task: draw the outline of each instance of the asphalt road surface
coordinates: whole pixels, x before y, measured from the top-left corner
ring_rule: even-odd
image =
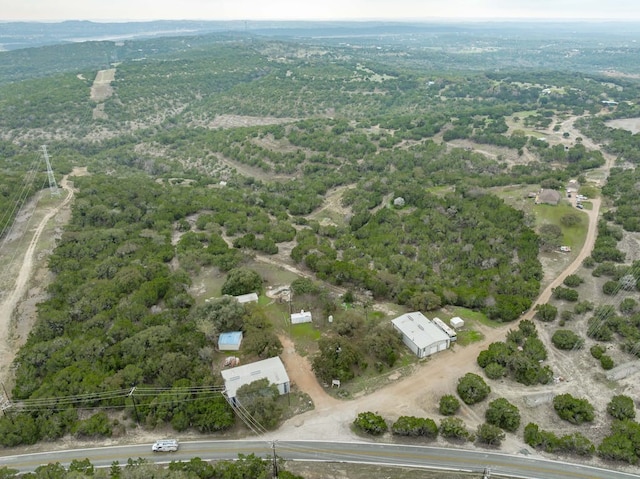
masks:
[[[429,469],[481,472],[488,467],[493,477],[513,477],[529,479],[623,479],[640,478],[638,475],[581,465],[499,453],[432,447],[366,443],[317,441],[198,441],[181,443],[179,451],[171,453],[151,453],[151,444],[79,449],[11,456],[0,456],[0,467],[5,466],[24,472],[33,472],[38,466],[58,462],[67,467],[73,459],[80,460],[88,458],[95,467],[108,467],[115,461],[126,465],[128,458],[143,458],[155,463],[166,463],[179,460],[187,461],[194,457],[209,460],[236,459],[238,454],[255,454],[260,457],[271,457],[274,449],[277,455],[285,460],[298,461],[344,462],[413,467]]]

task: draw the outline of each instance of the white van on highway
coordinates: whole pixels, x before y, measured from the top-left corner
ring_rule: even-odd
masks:
[[[178,440],[174,439],[165,439],[163,440],[159,440],[155,442],[152,446],[152,452],[170,452],[177,451],[179,446]]]

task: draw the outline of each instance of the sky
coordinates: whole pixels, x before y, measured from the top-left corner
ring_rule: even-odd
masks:
[[[640,20],[640,7],[635,0],[305,0],[0,0],[0,21],[47,21],[80,20],[106,21],[171,20],[187,19],[198,20],[395,20],[472,19],[587,19],[594,20],[603,19]]]

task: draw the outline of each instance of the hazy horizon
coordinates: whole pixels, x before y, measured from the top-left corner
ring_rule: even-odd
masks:
[[[431,0],[327,0],[321,2],[305,3],[294,0],[273,0],[269,2],[253,0],[183,0],[179,2],[160,0],[153,3],[121,0],[100,1],[96,0],[24,0],[3,6],[0,16],[0,22],[20,21],[57,22],[72,20],[87,20],[97,22],[129,22],[163,20],[240,21],[392,21],[407,22],[444,21],[514,21],[523,20],[548,21],[640,21],[640,8],[630,0],[612,0],[608,2],[597,0],[501,0],[450,0],[446,2]]]

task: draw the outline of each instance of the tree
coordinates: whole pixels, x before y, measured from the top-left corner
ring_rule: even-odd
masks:
[[[490,388],[479,375],[472,373],[468,373],[458,380],[457,389],[458,394],[465,403],[469,405],[477,403],[483,400],[487,397],[491,390]]]
[[[269,384],[269,380],[265,378],[244,385],[239,388],[236,393],[236,398],[242,406],[253,418],[257,423],[262,425],[266,429],[272,429],[276,427],[280,421],[282,416],[283,410],[277,401],[280,395],[277,386],[273,384]]]
[[[112,428],[110,420],[105,412],[99,412],[84,420],[77,423],[74,429],[76,436],[82,438],[90,438],[102,436],[106,437],[110,437],[112,433]]]
[[[489,363],[484,369],[486,376],[490,379],[496,380],[502,378],[507,375],[507,368],[497,363]]]
[[[562,231],[560,227],[556,225],[550,224],[544,224],[539,228],[540,244],[540,249],[543,251],[552,251],[557,250],[561,246],[562,242]]]
[[[339,336],[321,338],[318,342],[319,351],[313,359],[311,364],[316,375],[321,381],[329,383],[334,379],[338,379],[345,382],[353,378],[357,370],[366,364],[362,353],[355,347],[354,342],[347,338]]]
[[[224,283],[221,290],[222,294],[226,294],[234,296],[256,292],[260,292],[262,289],[262,279],[259,274],[252,270],[245,268],[235,268],[230,270]]]
[[[627,315],[631,315],[636,311],[638,307],[638,303],[635,299],[630,297],[625,297],[621,302],[619,306],[619,311],[623,314]]]
[[[630,464],[636,464],[640,458],[637,451],[640,450],[640,424],[629,419],[613,421],[610,436],[605,437],[597,449],[600,457],[610,460],[618,460],[627,462]]]
[[[401,416],[392,426],[392,432],[396,435],[416,437],[422,437],[430,439],[436,439],[438,432],[438,428],[435,422],[431,419],[406,416]]]
[[[571,227],[577,225],[581,223],[581,216],[575,213],[567,213],[560,218],[560,221],[564,227]]]
[[[564,284],[569,287],[574,288],[580,286],[584,281],[581,277],[575,274],[570,274],[572,275],[568,275],[563,281],[563,285]]]
[[[619,283],[616,281],[607,281],[603,284],[602,289],[603,293],[610,296],[616,295],[620,288]]]
[[[594,417],[594,407],[585,399],[576,398],[569,394],[563,394],[554,397],[553,404],[555,410],[560,418],[574,424],[578,425],[587,422],[593,421]]]
[[[577,334],[570,330],[560,329],[555,331],[551,339],[555,347],[562,350],[570,350],[582,348],[584,344],[584,340]]]
[[[490,402],[485,414],[485,418],[488,423],[499,427],[510,432],[517,430],[520,424],[520,416],[519,409],[504,398],[500,398]]]
[[[600,358],[601,367],[606,370],[608,370],[612,369],[615,365],[613,360],[609,355],[603,354]]]
[[[449,416],[455,414],[460,408],[460,403],[456,397],[452,395],[448,394],[444,395],[440,398],[439,405],[439,410],[440,414]]]
[[[499,446],[504,439],[505,435],[504,431],[499,427],[493,424],[483,423],[478,426],[476,434],[476,440],[481,443],[492,445]]]
[[[371,412],[363,412],[358,414],[353,424],[357,429],[368,434],[375,435],[383,435],[388,429],[386,421],[378,414]]]
[[[536,306],[536,310],[535,317],[541,321],[548,322],[555,321],[558,311],[556,307],[550,304],[546,303],[547,304],[541,304]]]
[[[209,340],[214,340],[218,333],[226,332],[244,330],[244,319],[246,312],[245,306],[239,303],[235,298],[229,297],[224,297],[213,300],[193,309],[190,315],[202,331],[207,335]]]
[[[447,417],[442,420],[440,424],[439,431],[441,436],[447,438],[451,439],[470,440],[472,437],[471,433],[468,431],[462,419],[454,417]]]
[[[607,413],[615,419],[622,420],[628,419],[633,420],[636,415],[634,400],[630,397],[625,395],[617,395],[612,397],[607,406]]]
[[[553,289],[553,294],[554,298],[561,300],[565,300],[573,302],[577,301],[579,297],[579,293],[574,289],[559,286]]]

